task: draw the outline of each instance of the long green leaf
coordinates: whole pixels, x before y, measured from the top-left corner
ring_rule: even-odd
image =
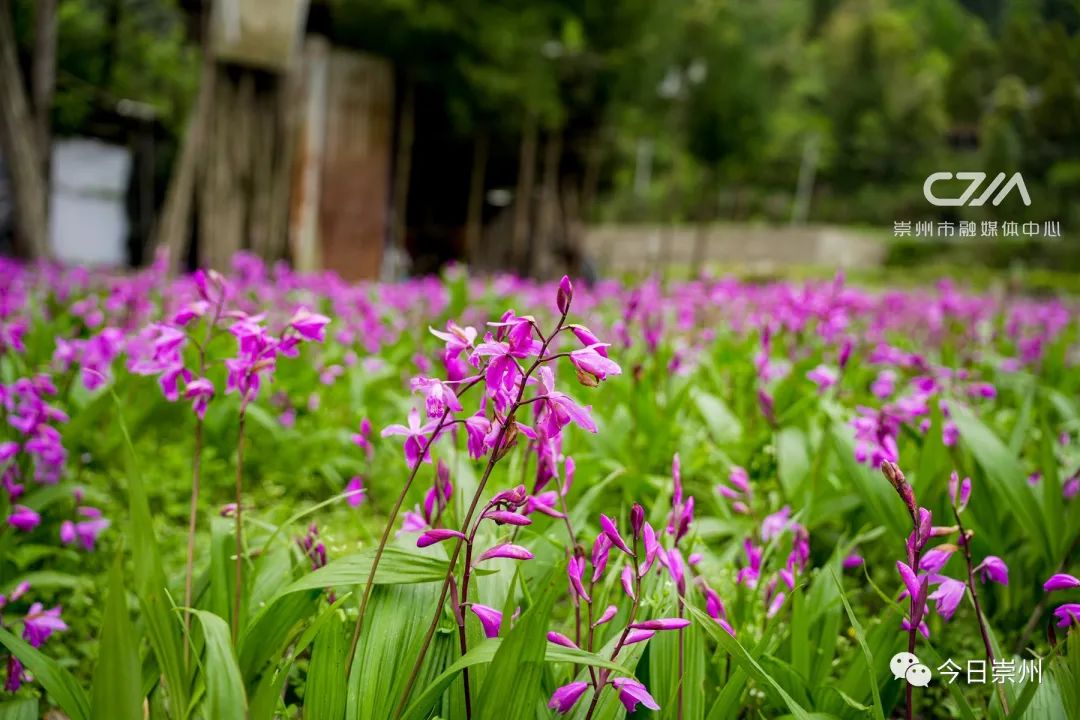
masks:
[[[193,610],[194,616],[199,619],[202,626],[205,643],[202,671],[206,686],[207,717],[217,720],[244,720],[247,710],[247,700],[243,680],[231,643],[229,625],[220,617],[207,611]]]
[[[143,716],[142,703],[143,699],[137,634],[128,612],[121,567],[121,558],[117,557],[109,573],[109,592],[105,605],[104,617],[91,695],[93,717],[120,720],[140,720]]]
[[[38,720],[40,717],[39,706],[36,698],[24,698],[7,702],[0,704],[0,720]]]
[[[123,416],[122,405],[115,392],[109,388],[117,413],[117,419],[127,451],[127,482],[130,522],[130,542],[134,567],[134,577],[138,579],[136,593],[139,599],[142,619],[152,650],[165,678],[172,708],[186,708],[190,706],[190,674],[184,667],[182,625],[178,616],[173,612],[152,523],[147,496],[135,450]],[[177,711],[178,719],[187,716]]]
[[[904,537],[910,530],[909,523],[905,522],[902,504],[895,495],[895,491],[884,478],[856,460],[854,456],[855,447],[851,429],[839,423],[834,422],[829,434],[835,456],[839,463],[839,474],[843,480],[850,484],[866,507],[875,523],[885,527],[895,536]]]
[[[346,700],[346,685],[343,670],[346,666],[348,653],[350,628],[335,616],[316,636],[308,669],[305,693],[304,714],[305,720],[340,720],[344,717]]]
[[[547,641],[546,634],[555,597],[554,573],[550,573],[542,584],[544,589],[535,603],[524,612],[497,650],[492,662],[497,671],[488,673],[478,695],[476,707],[477,716],[481,718],[509,717],[524,718],[533,714],[543,672]]]
[[[441,581],[445,577],[448,561],[388,546],[382,557],[374,579],[375,585],[388,584],[398,585]],[[340,558],[292,583],[280,592],[279,596],[306,590],[361,585],[367,580],[375,550],[368,550]]]
[[[876,675],[877,667],[874,656],[867,643],[864,630],[851,607],[845,593],[839,576],[831,565],[828,569],[839,591],[839,594],[855,634],[862,653],[871,682],[870,683],[873,700],[872,709],[877,720],[884,720],[884,711],[881,698],[880,690],[876,681]]]
[[[72,675],[53,660],[4,628],[0,628],[0,644],[7,648],[34,676],[68,716],[72,720],[90,720],[90,704],[85,692]]]
[[[707,614],[696,608],[687,606],[689,613],[698,623],[724,650],[730,654],[734,662],[741,666],[749,675],[761,682],[765,683],[781,698],[793,717],[799,720],[810,720],[810,715],[761,665],[745,648],[736,638],[729,634],[722,628]]]
[[[1057,549],[1067,538],[1051,538],[1048,531],[1048,525],[1033,494],[1025,481],[1026,476],[1017,458],[1000,439],[967,408],[959,403],[951,403],[950,408],[951,417],[956,424],[963,442],[971,451],[982,470],[998,507],[1007,508],[1010,516],[1014,516],[1029,538],[1035,541],[1035,547],[1045,561],[1052,562],[1058,557]],[[1058,508],[1052,512],[1059,513],[1061,504],[1057,503]]]

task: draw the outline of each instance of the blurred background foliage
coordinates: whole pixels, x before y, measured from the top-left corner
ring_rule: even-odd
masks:
[[[495,3],[476,0],[315,0],[308,29],[330,35],[333,41],[391,59],[400,79],[412,84],[447,123],[448,141],[466,147],[479,132],[491,137],[492,157],[516,158],[519,135],[529,121],[562,132],[567,155],[584,165],[596,161],[596,201],[585,208],[587,219],[612,221],[789,220],[801,167],[809,163],[817,173],[807,220],[874,226],[931,212],[921,194],[926,174],[940,170],[1021,171],[1036,205],[1025,209],[1015,200],[1016,219],[1060,220],[1063,227],[1076,226],[1080,173],[1080,3],[1075,0],[777,0],[749,4],[735,0],[628,0],[616,3],[540,0]],[[60,0],[59,51],[54,126],[59,135],[91,131],[100,110],[124,97],[153,106],[168,143],[176,144],[197,85],[199,69],[198,14],[202,4],[193,0]],[[23,54],[29,53],[33,0],[15,0],[16,32]],[[986,208],[962,208],[939,217],[979,220]]]

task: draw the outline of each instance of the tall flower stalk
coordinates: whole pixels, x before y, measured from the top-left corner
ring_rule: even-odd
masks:
[[[917,575],[920,565],[921,550],[929,539],[931,526],[930,511],[917,506],[913,490],[897,464],[886,460],[881,465],[882,472],[897,492],[904,503],[912,522],[912,533],[907,542],[907,564],[898,561],[897,567],[906,586],[910,602],[909,616],[905,622],[908,635],[907,651],[913,654],[916,648],[918,635],[925,611],[928,588],[928,578],[924,577],[920,580]],[[913,685],[906,683],[905,695],[907,720],[913,720],[914,715],[913,700]]]
[[[979,569],[973,561],[971,543],[975,533],[965,527],[960,516],[967,505],[971,490],[971,480],[965,477],[961,484],[955,471],[950,479],[949,488],[950,502],[959,535],[958,544],[962,550],[966,566],[966,583],[971,596],[988,663],[992,668],[996,662],[985,615],[982,610],[975,580]],[[996,682],[998,697],[1005,715],[1009,714],[1009,707],[1003,685]]]
[[[564,426],[572,422],[593,432],[597,430],[587,409],[578,405],[568,396],[556,390],[554,376],[550,364],[562,358],[569,358],[582,384],[594,387],[607,376],[621,373],[621,368],[607,357],[606,344],[600,343],[585,327],[565,325],[574,293],[569,278],[563,277],[555,301],[560,314],[554,329],[545,336],[532,316],[518,316],[509,310],[480,343],[473,348],[468,361],[483,374],[489,401],[495,414],[491,429],[476,449],[471,432],[470,453],[474,456],[491,453],[458,530],[434,612],[396,708],[395,717],[401,716],[413,688],[439,623],[444,604],[454,582],[457,564],[495,466],[517,443],[518,434],[523,434],[532,439],[534,435],[558,436]],[[547,354],[556,338],[568,327],[585,347],[576,351]],[[454,357],[467,347],[460,336],[436,333],[447,341],[447,357]],[[524,406],[533,404],[536,412],[536,431],[518,421],[518,413]],[[432,381],[425,384],[429,407],[434,396],[441,399],[440,382]],[[537,394],[526,400],[525,394],[528,387],[536,387]],[[531,363],[526,370],[521,361],[530,359]]]

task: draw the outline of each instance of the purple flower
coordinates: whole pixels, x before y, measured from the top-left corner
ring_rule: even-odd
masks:
[[[192,400],[192,408],[200,420],[204,419],[206,411],[209,401],[213,398],[215,391],[213,384],[207,378],[199,378],[188,382],[187,381],[184,395],[186,399]]]
[[[12,693],[16,692],[27,679],[20,661],[13,655],[9,655],[7,660],[6,677],[4,687],[5,692]]]
[[[684,618],[660,618],[635,623],[629,626],[634,629],[663,631],[668,630],[677,630],[687,627],[691,622]]]
[[[578,324],[572,324],[567,326],[573,333],[582,345],[588,347],[594,347],[597,353],[604,357],[608,356],[606,345],[600,342],[596,335],[586,327]]]
[[[530,519],[521,514],[513,512],[500,510],[490,510],[485,513],[483,517],[493,520],[498,524],[507,524],[517,526],[526,526],[532,523]]]
[[[490,548],[479,556],[477,563],[492,559],[500,558],[518,560],[528,560],[534,557],[532,553],[525,548],[520,546],[508,543],[504,543]]]
[[[633,553],[621,536],[613,520],[602,513],[600,519],[600,525],[603,532],[613,545],[628,555],[633,555]]]
[[[1008,585],[1008,568],[1006,564],[1000,557],[994,556],[987,556],[975,569],[976,572],[980,572],[984,583],[990,580],[1003,585]]]
[[[594,542],[591,555],[591,563],[593,567],[593,572],[591,578],[592,583],[598,582],[602,576],[608,562],[612,543],[606,534],[600,533]]]
[[[577,681],[557,688],[546,707],[553,709],[560,713],[566,713],[570,711],[580,698],[589,686],[589,683],[582,681]]]
[[[60,617],[61,609],[58,605],[45,611],[41,603],[32,604],[23,620],[24,627],[23,638],[35,648],[40,647],[52,633],[67,630],[68,627]]]
[[[612,681],[613,686],[618,690],[620,700],[628,712],[634,712],[639,703],[652,710],[657,710],[661,708],[648,692],[645,686],[635,679],[624,677],[619,677]]]
[[[920,583],[914,571],[905,563],[901,561],[897,561],[896,566],[906,588],[906,596],[915,597],[919,594]]]
[[[25,532],[29,532],[38,526],[41,522],[41,518],[39,514],[33,510],[23,505],[15,505],[12,514],[7,518],[8,524],[20,531]]]
[[[477,617],[481,623],[485,637],[490,638],[494,638],[499,636],[503,613],[485,605],[472,603],[469,608]]]
[[[577,370],[579,378],[586,385],[594,386],[609,376],[621,374],[621,367],[604,355],[600,354],[599,349],[608,347],[608,344],[599,343],[577,350],[571,351],[570,360]]]
[[[1057,626],[1063,628],[1068,627],[1071,623],[1080,626],[1080,603],[1068,603],[1062,605],[1055,609],[1053,614],[1058,620]]]
[[[972,486],[971,479],[967,477],[960,481],[957,471],[952,471],[948,485],[949,496],[953,505],[960,511],[966,508],[970,497]]]
[[[835,370],[823,364],[816,367],[807,373],[807,378],[817,385],[819,392],[823,392],[837,383],[838,376]]]
[[[949,578],[944,578],[936,591],[928,595],[927,599],[936,601],[936,612],[946,620],[951,619],[963,597],[966,591],[966,585],[961,581]]]
[[[549,631],[547,634],[548,641],[554,644],[574,649],[578,649],[578,646],[566,636],[554,631]]]
[[[560,313],[565,316],[569,311],[573,296],[573,287],[568,276],[564,275],[559,283],[556,299],[557,307]]]
[[[933,574],[939,573],[951,557],[956,548],[954,546],[944,545],[932,549],[923,554],[920,560],[920,571]]]
[[[592,433],[596,433],[598,429],[591,416],[591,406],[581,406],[566,394],[554,389],[554,376],[550,367],[542,366],[537,374],[541,390],[537,423],[537,428],[549,437],[557,437],[565,426],[572,422]]]
[[[1059,590],[1071,589],[1080,587],[1080,579],[1068,574],[1059,573],[1051,576],[1044,584],[1044,590],[1048,592]]]
[[[571,587],[578,598],[584,599],[586,603],[591,603],[591,598],[583,586],[582,579],[584,571],[585,561],[583,557],[574,556],[568,561],[567,572]]]
[[[407,437],[404,444],[404,455],[407,463],[411,468],[421,461],[421,453],[423,453],[422,462],[431,462],[430,449],[424,447],[429,444],[427,436],[437,425],[430,423],[421,426],[418,411],[414,408],[408,415],[408,427],[398,424],[393,424],[385,428],[381,433],[382,437],[399,436]]]
[[[454,537],[464,539],[465,535],[460,531],[449,529],[438,528],[425,531],[416,541],[416,546],[422,548],[441,542]]]
[[[480,459],[486,454],[489,448],[488,438],[492,431],[492,425],[482,411],[465,419],[464,423],[466,428],[467,438],[467,449],[470,456],[474,459]]]
[[[366,491],[364,487],[363,478],[360,476],[354,476],[347,485],[345,490],[346,494],[346,499],[349,505],[356,508],[364,502],[366,495]]]
[[[634,571],[632,567],[628,565],[623,567],[620,578],[621,585],[626,595],[632,600],[636,599],[634,584]]]
[[[310,312],[305,308],[298,308],[288,324],[305,340],[322,343],[325,339],[325,326],[331,321],[328,317]]]
[[[458,412],[462,411],[462,406],[455,393],[448,385],[437,379],[422,377],[414,377],[411,382],[412,391],[420,391],[425,397],[425,403],[428,417],[434,419],[440,418],[448,409],[452,412]]]
[[[618,609],[616,605],[609,605],[604,611],[599,618],[594,621],[592,625],[594,628],[607,623],[614,618],[617,613]]]
[[[1080,475],[1074,475],[1063,484],[1063,496],[1065,500],[1070,500],[1080,494]]]
[[[762,541],[767,542],[780,535],[788,527],[791,510],[789,506],[784,506],[779,510],[765,517],[761,524],[761,535]]]
[[[852,552],[843,559],[842,564],[843,569],[848,570],[861,566],[864,562],[864,558],[855,552]]]
[[[656,631],[654,630],[631,629],[627,634],[624,642],[624,646],[646,641],[655,635]]]

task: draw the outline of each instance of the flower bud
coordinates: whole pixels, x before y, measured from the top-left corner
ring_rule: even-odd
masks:
[[[639,537],[641,533],[645,518],[644,508],[640,504],[636,503],[632,506],[631,515],[631,525],[634,537]]]
[[[557,294],[557,305],[559,312],[565,315],[569,312],[570,306],[573,296],[573,288],[569,277],[564,275],[559,284]]]

